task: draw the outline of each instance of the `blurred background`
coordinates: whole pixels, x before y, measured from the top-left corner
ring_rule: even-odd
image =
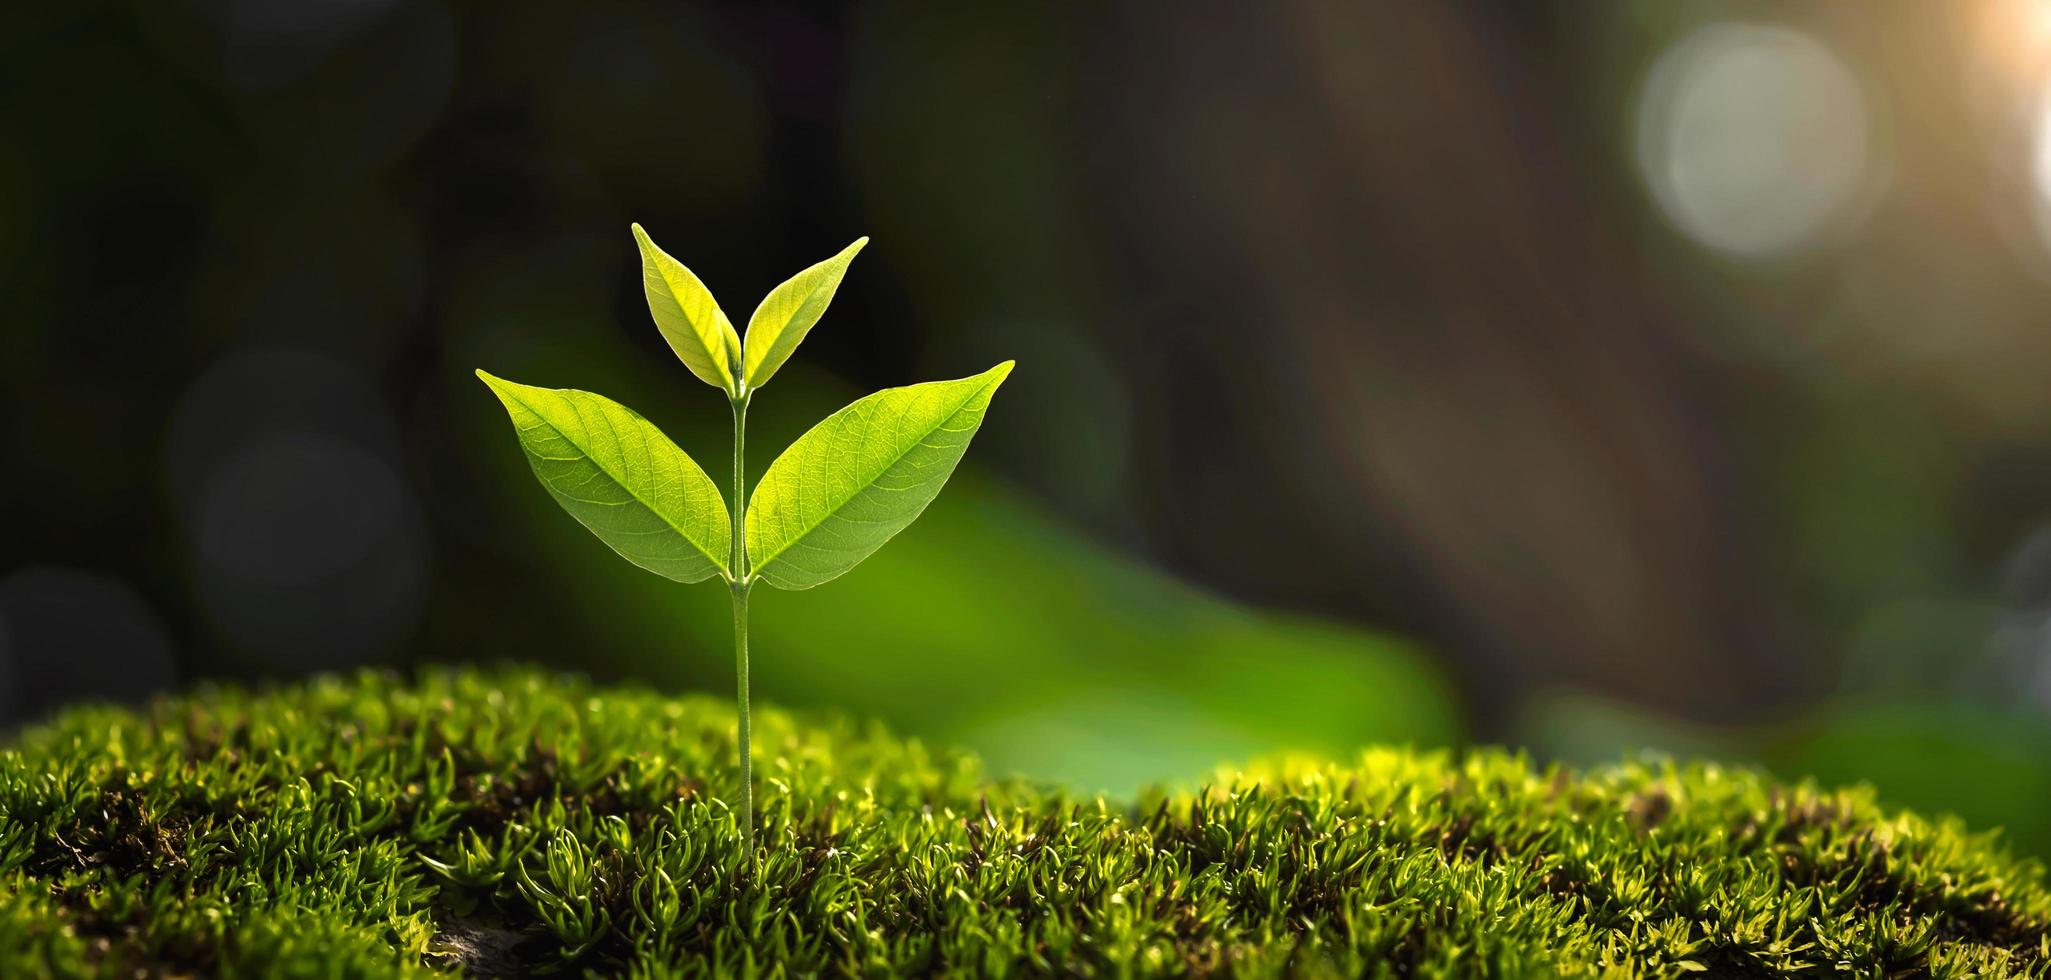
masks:
[[[91,0],[16,9],[0,42],[0,432],[0,726],[88,697],[133,698],[205,677],[263,679],[360,666],[519,659],[680,690],[732,691],[726,596],[639,573],[561,514],[527,472],[501,410],[470,371],[607,393],[657,421],[724,483],[727,409],[669,355],[642,305],[630,220],[701,274],[739,323],[769,287],[863,234],[874,235],[824,322],[751,413],[754,470],[825,413],[869,390],[1020,361],[956,482],[911,531],[831,588],[759,596],[754,689],[763,701],[882,717],[904,732],[982,750],[997,768],[1117,792],[1279,750],[1342,754],[1365,742],[1502,743],[1581,763],[1653,750],[1763,765],[1784,776],[1874,782],[1889,802],[1956,812],[2051,854],[2051,6],[2042,2],[1159,4],[444,3],[436,0]]]

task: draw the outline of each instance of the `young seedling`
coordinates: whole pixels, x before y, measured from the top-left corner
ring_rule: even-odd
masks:
[[[641,415],[602,396],[578,390],[529,387],[477,371],[505,405],[535,475],[565,510],[628,561],[666,578],[689,584],[717,576],[729,585],[733,607],[743,843],[752,849],[748,619],[750,590],[758,582],[790,590],[814,588],[847,572],[915,520],[943,487],[979,427],[990,398],[1014,366],[1009,360],[973,377],[889,389],[861,398],[812,427],[771,464],[751,498],[746,494],[745,419],[753,394],[770,380],[823,314],[865,238],[775,287],[756,309],[743,340],[697,275],[662,250],[635,224],[648,309],[670,347],[696,377],[726,393],[734,420],[732,508],[703,469]]]

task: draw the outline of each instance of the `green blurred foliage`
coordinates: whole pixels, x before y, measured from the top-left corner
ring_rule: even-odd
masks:
[[[1466,723],[1450,678],[1413,642],[1324,619],[1257,611],[1192,586],[1105,547],[969,463],[921,520],[833,587],[794,592],[756,590],[751,636],[755,696],[770,704],[838,706],[889,720],[906,732],[976,749],[996,766],[1097,790],[1131,792],[1144,783],[1194,780],[1224,761],[1293,750],[1335,755],[1372,742],[1438,746],[1459,742]],[[494,549],[511,565],[496,574],[543,582],[544,608],[529,601],[502,616],[558,620],[576,637],[562,662],[599,673],[717,691],[732,687],[731,609],[724,591],[681,587],[627,565],[566,517],[536,486],[489,398],[458,384],[449,395],[465,449],[492,489],[479,506],[495,530]],[[527,309],[523,331],[502,331],[495,302],[459,317],[452,337],[459,355],[548,387],[605,387],[660,427],[724,485],[730,422],[722,400],[692,381],[666,352],[646,357],[613,332],[592,337]],[[785,368],[785,380],[750,409],[749,467],[757,474],[810,424],[861,392],[800,359]],[[813,340],[865,328],[829,313]],[[1013,381],[1031,381],[1029,362]],[[985,428],[1004,428],[1002,413]]]
[[[1097,547],[1003,484],[965,470],[919,521],[833,588],[757,593],[751,639],[755,696],[773,703],[840,707],[890,720],[907,732],[977,749],[996,766],[1093,789],[1129,793],[1145,782],[1194,780],[1222,761],[1293,750],[1335,755],[1369,742],[1441,746],[1459,740],[1462,724],[1450,683],[1415,645],[1356,627],[1248,610]],[[574,661],[586,669],[711,690],[731,686],[731,609],[720,590],[683,588],[622,563],[527,484],[523,463],[494,431],[477,439],[516,498],[514,527],[527,541],[517,574],[546,575],[553,607],[508,610],[514,617],[563,616],[591,628]]]
[[[1583,692],[1557,691],[1534,698],[1518,719],[1518,741],[1546,757],[1587,765],[1613,760],[1622,746],[1650,755],[1764,766],[1785,777],[1873,785],[1883,802],[1933,813],[1956,814],[1978,828],[1996,828],[2024,852],[2051,855],[2051,721],[2027,709],[1992,710],[1977,704],[1931,699],[1846,698],[1821,705],[1791,720],[1749,725],[1703,726],[1617,700]]]

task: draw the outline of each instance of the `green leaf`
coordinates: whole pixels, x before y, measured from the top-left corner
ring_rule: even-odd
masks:
[[[750,389],[761,387],[785,362],[826,310],[855,255],[868,243],[868,237],[858,239],[835,256],[805,269],[770,292],[751,316],[744,345],[745,382]]]
[[[696,582],[728,571],[731,528],[722,494],[701,467],[652,424],[628,408],[599,395],[576,390],[539,388],[513,383],[480,370],[476,373],[504,403],[535,475],[565,510],[629,562],[678,582]]]
[[[651,315],[671,348],[696,377],[731,394],[738,394],[742,347],[738,334],[705,285],[689,269],[655,245],[638,222],[631,227],[641,254],[644,290]]]
[[[752,575],[780,589],[807,589],[831,580],[855,566],[918,517],[945,484],[979,426],[993,393],[1015,366],[1008,360],[975,377],[884,390],[861,399],[828,417],[797,440],[769,467],[751,498],[744,522]]]

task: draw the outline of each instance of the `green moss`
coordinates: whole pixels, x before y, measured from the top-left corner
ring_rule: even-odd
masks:
[[[758,713],[758,798],[766,851],[753,868],[736,851],[730,707],[522,671],[338,678],[257,693],[212,687],[138,711],[83,707],[19,734],[0,758],[0,977],[58,974],[371,975],[568,972],[1017,973],[1472,976],[2035,976],[2051,971],[2051,906],[2042,871],[1948,821],[1881,810],[1866,791],[1781,785],[1743,770],[1632,764],[1576,773],[1505,755],[1370,751],[1347,765],[1285,764],[1194,794],[1155,794],[1129,807],[984,776],[975,761],[845,722]]]

